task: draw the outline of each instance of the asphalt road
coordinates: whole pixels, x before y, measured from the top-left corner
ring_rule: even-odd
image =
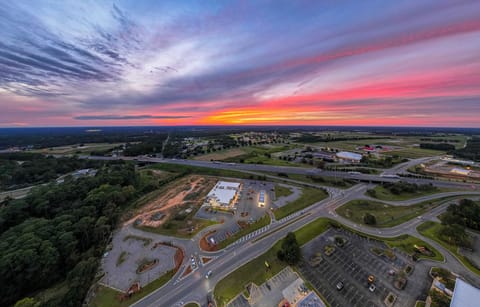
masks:
[[[286,166],[280,166],[257,164],[227,163],[212,161],[203,161],[179,159],[170,159],[143,157],[111,157],[89,156],[80,156],[80,158],[100,160],[131,160],[150,163],[165,163],[204,167],[218,169],[263,172],[284,173],[308,175],[318,175],[343,179],[349,179],[366,182],[380,183],[385,182],[396,182],[400,180],[412,183],[423,184],[428,184],[430,183],[439,187],[455,188],[460,188],[471,187],[469,188],[480,190],[480,185],[476,184],[450,181],[445,181],[417,178],[404,177],[398,178],[383,177],[391,175],[392,171],[386,170],[384,175],[358,174],[354,174],[347,172],[329,171],[325,171],[315,168],[310,168]],[[394,166],[394,169],[402,170],[427,159],[427,158],[413,160]]]
[[[441,205],[425,214],[421,220],[417,218],[392,228],[380,229],[354,223],[337,215],[335,209],[352,200],[362,197],[368,187],[367,183],[363,183],[346,190],[326,188],[330,195],[327,199],[321,201],[303,210],[302,218],[286,226],[281,223],[274,223],[259,241],[252,240],[231,246],[223,250],[212,254],[216,259],[199,268],[196,272],[179,281],[178,276],[182,270],[169,282],[131,306],[173,306],[181,301],[196,301],[202,304],[206,303],[207,294],[212,291],[216,283],[235,269],[264,253],[274,244],[288,233],[297,229],[320,217],[329,217],[345,225],[365,233],[385,237],[393,237],[403,234],[409,234],[421,238],[430,244],[443,254],[445,258],[445,266],[463,277],[474,285],[479,286],[479,278],[464,267],[455,256],[434,241],[423,237],[416,231],[416,227],[425,220],[435,220],[437,215],[447,208],[447,203]],[[203,161],[148,158],[132,158],[126,157],[122,159],[154,163],[168,163],[224,169],[255,172],[261,171],[291,173],[309,175],[315,174],[340,178],[346,178],[371,183],[405,181],[419,184],[430,183],[440,187],[455,188],[469,188],[473,191],[480,191],[480,185],[467,183],[408,178],[389,178],[376,175],[352,174],[341,172],[322,171],[317,169],[308,168],[211,162]],[[201,234],[197,234],[190,242],[178,242],[187,252],[188,261],[188,252],[197,253],[198,249],[197,240]],[[420,201],[434,199],[440,197],[456,195],[460,197],[461,193],[441,193],[422,197]],[[418,163],[418,159],[395,167],[390,172],[398,172]],[[420,200],[416,199],[402,202],[388,202],[397,205],[406,205]],[[110,160],[118,159],[110,157],[84,157],[89,159]],[[205,279],[205,275],[210,269],[213,273],[210,279]],[[472,194],[467,191],[463,194]],[[316,187],[320,185],[310,184]]]

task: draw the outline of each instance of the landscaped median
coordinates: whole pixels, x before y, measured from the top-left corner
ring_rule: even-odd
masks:
[[[417,204],[406,206],[394,206],[379,201],[361,200],[353,200],[335,210],[340,215],[356,223],[364,224],[364,217],[366,213],[374,214],[376,222],[373,226],[383,228],[396,226],[406,222],[417,216],[419,216],[445,202],[460,197],[458,196],[451,196],[423,202]]]
[[[278,220],[293,213],[305,208],[311,205],[328,197],[328,193],[325,190],[317,188],[312,188],[308,187],[302,189],[302,193],[300,197],[284,206],[281,207],[273,211],[276,219]]]
[[[367,195],[381,200],[394,201],[399,201],[411,199],[434,194],[438,193],[449,192],[453,191],[452,189],[440,188],[428,184],[420,185],[412,184],[400,181],[400,182],[386,184],[377,186],[373,189],[367,191]]]
[[[461,263],[471,271],[480,276],[480,270],[471,263],[468,258],[467,258],[458,252],[458,246],[450,244],[444,241],[440,233],[442,226],[443,225],[437,222],[428,221],[423,223],[417,227],[417,231],[424,236],[431,239],[435,241],[451,252]]]

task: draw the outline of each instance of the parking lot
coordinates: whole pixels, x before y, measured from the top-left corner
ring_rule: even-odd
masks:
[[[163,245],[160,245],[152,249],[155,242],[153,239],[147,246],[143,241],[135,239],[125,239],[129,234],[127,229],[123,228],[114,235],[112,242],[113,248],[102,260],[102,268],[106,275],[102,278],[101,282],[109,286],[120,290],[125,291],[135,282],[140,282],[140,285],[143,286],[156,279],[168,271],[175,267],[174,256],[177,249]],[[137,273],[137,269],[142,259],[158,259],[159,263],[151,269],[142,273]],[[123,261],[120,263],[119,259],[124,252]]]
[[[276,306],[283,298],[282,291],[289,285],[299,277],[290,267],[287,267],[271,278],[266,282],[260,285],[253,285],[250,289],[250,298],[251,305],[242,294],[238,296],[227,305],[230,307],[246,307],[250,306],[255,307],[267,307]]]
[[[283,184],[278,184],[284,187],[287,187],[293,193],[287,196],[280,197],[272,202],[272,206],[274,209],[282,207],[288,204],[289,203],[294,201],[300,197],[302,192],[302,189],[296,186],[289,185]]]
[[[235,213],[233,214],[214,209],[207,205],[202,206],[197,212],[195,217],[198,218],[212,220],[223,223],[222,224],[215,233],[207,237],[207,240],[213,239],[214,242],[218,243],[233,235],[241,229],[237,222],[252,223],[263,217],[271,205],[274,194],[274,184],[269,182],[248,180],[244,180],[236,203],[233,208]],[[265,207],[259,207],[258,202],[259,194],[261,190],[265,191]]]
[[[248,180],[243,181],[243,187],[240,193],[237,204],[236,216],[239,220],[248,221],[254,221],[264,216],[265,212],[271,207],[272,201],[274,198],[274,184],[269,182],[258,181]],[[265,191],[265,207],[259,207],[258,203],[259,195],[261,190]]]
[[[397,296],[396,306],[413,306],[416,298],[426,292],[429,282],[426,276],[427,267],[417,264],[412,274],[408,279],[407,286],[402,290],[395,289],[393,283],[396,275],[401,273],[407,265],[414,266],[403,254],[395,252],[396,260],[391,260],[384,256],[380,257],[373,254],[370,249],[375,247],[383,249],[387,247],[381,242],[368,239],[346,231],[331,229],[325,233],[313,240],[302,248],[303,259],[299,267],[301,273],[325,298],[332,307],[337,306],[384,306],[384,300],[390,292]],[[347,240],[343,247],[336,246],[333,240],[337,235]],[[368,275],[372,275],[376,278],[374,282],[375,290],[369,291]],[[330,256],[324,255],[326,245],[335,246],[335,250]],[[314,264],[309,261],[315,255],[321,255],[322,260]],[[343,282],[343,288],[338,291],[337,286],[339,282]]]

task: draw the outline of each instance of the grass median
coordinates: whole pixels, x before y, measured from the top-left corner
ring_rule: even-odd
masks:
[[[433,187],[431,190],[419,190],[415,192],[409,193],[411,192],[402,192],[399,194],[394,194],[388,189],[380,185],[379,185],[373,189],[375,194],[373,197],[379,200],[394,201],[398,201],[407,200],[439,193],[448,192],[455,191],[451,189]]]
[[[456,196],[451,197],[445,197],[416,204],[407,206],[395,206],[377,201],[363,200],[353,200],[335,210],[340,215],[356,223],[364,224],[363,216],[367,213],[369,213],[374,215],[376,219],[375,227],[385,228],[397,226],[425,213],[430,210],[445,202],[460,197]]]
[[[212,168],[195,166],[178,164],[159,163],[148,167],[150,168],[162,170],[170,172],[182,173],[187,174],[198,174],[210,176],[228,177],[246,179],[257,179],[254,175],[232,170]]]
[[[302,189],[302,193],[299,198],[291,202],[286,205],[274,210],[274,215],[277,220],[289,215],[295,212],[305,208],[311,205],[328,197],[328,193],[323,189],[313,188],[308,187]]]
[[[338,188],[345,189],[352,187],[355,183],[353,181],[346,179],[317,175],[290,174],[274,172],[261,172],[269,175],[286,178],[293,180],[298,181],[315,184],[317,185],[334,187]]]
[[[480,275],[480,270],[471,263],[470,260],[458,252],[458,246],[454,245],[448,243],[443,240],[440,234],[442,226],[439,222],[426,221],[428,222],[423,223],[417,227],[417,231],[424,236],[431,239],[435,241],[441,245],[446,249],[456,256],[461,263],[467,268],[475,274]]]

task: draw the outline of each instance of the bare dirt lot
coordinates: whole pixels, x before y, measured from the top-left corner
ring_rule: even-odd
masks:
[[[164,224],[172,216],[193,206],[200,206],[204,198],[217,181],[215,178],[191,175],[172,182],[162,189],[163,191],[159,196],[143,206],[135,213],[134,217],[125,222],[124,226],[134,223],[137,226],[144,226],[156,228]]]

